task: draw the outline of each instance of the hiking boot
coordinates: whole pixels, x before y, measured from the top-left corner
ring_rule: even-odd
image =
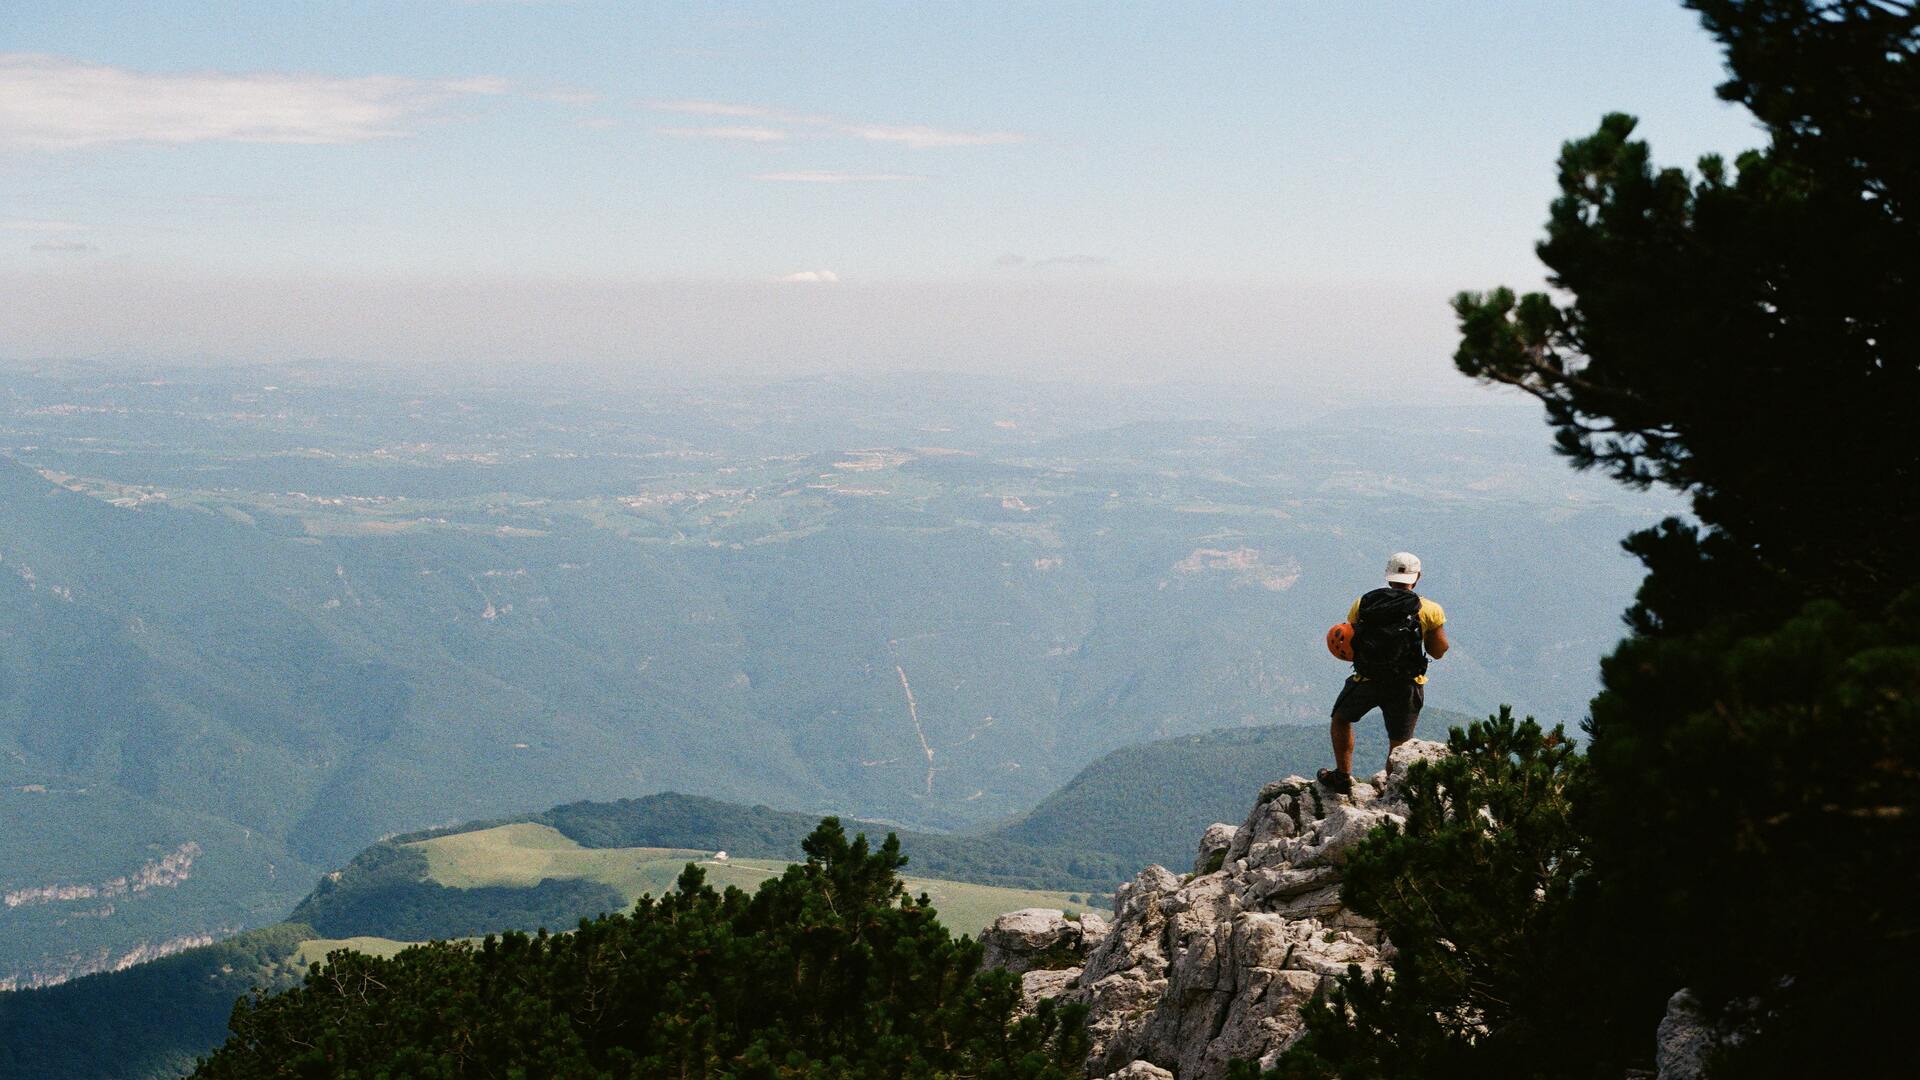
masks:
[[[1353,782],[1349,773],[1326,768],[1322,768],[1318,771],[1317,778],[1319,783],[1330,790],[1339,794],[1348,795],[1352,793]]]

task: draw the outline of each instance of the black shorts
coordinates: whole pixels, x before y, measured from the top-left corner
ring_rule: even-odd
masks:
[[[1381,710],[1389,740],[1394,743],[1411,739],[1424,703],[1424,685],[1410,682],[1386,682],[1374,680],[1361,680],[1350,676],[1345,682],[1333,706],[1334,717],[1355,723],[1376,707]]]

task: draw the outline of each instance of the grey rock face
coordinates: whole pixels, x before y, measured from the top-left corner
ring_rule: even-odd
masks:
[[[1703,1013],[1699,1002],[1689,989],[1681,989],[1670,998],[1666,1012],[1657,1028],[1655,1060],[1659,1080],[1700,1080],[1704,1075],[1704,1059],[1717,1043],[1716,1034],[1711,1022]]]
[[[1082,970],[1079,966],[1055,970],[1030,970],[1021,976],[1022,996],[1022,1013],[1031,1013],[1042,1000],[1058,997],[1075,985]]]
[[[1231,845],[1238,831],[1235,827],[1224,823],[1214,823],[1205,830],[1199,845],[1192,871],[1195,876],[1208,873],[1220,868],[1220,864],[1215,861],[1217,856],[1223,858],[1225,852]]]
[[[1734,999],[1718,1009],[1709,1009],[1691,989],[1683,988],[1670,997],[1664,1016],[1656,1029],[1655,1062],[1658,1080],[1701,1080],[1708,1075],[1708,1061],[1717,1051],[1735,1048],[1756,1035],[1764,1021],[1764,1004],[1759,998]]]
[[[1020,975],[1035,971],[1077,968],[1089,951],[1107,932],[1107,923],[1098,916],[1090,913],[1071,921],[1058,909],[1030,908],[999,915],[980,939],[985,948],[984,968],[1005,970]]]
[[[1101,1079],[1103,1080],[1176,1080],[1171,1072],[1150,1063],[1137,1060]]]
[[[1150,866],[1117,891],[1115,923],[1086,953],[1083,969],[1064,997],[1088,1005],[1093,1051],[1088,1063],[1089,1076],[1145,1079],[1174,1073],[1182,1080],[1218,1080],[1234,1059],[1253,1059],[1267,1067],[1303,1030],[1299,1009],[1324,984],[1354,964],[1373,971],[1390,959],[1390,946],[1368,921],[1345,911],[1340,902],[1340,867],[1355,844],[1382,822],[1405,820],[1395,781],[1412,762],[1445,753],[1440,744],[1416,740],[1395,751],[1388,770],[1343,798],[1296,776],[1266,786],[1241,827],[1211,826],[1199,847],[1195,873],[1182,880],[1161,866]]]

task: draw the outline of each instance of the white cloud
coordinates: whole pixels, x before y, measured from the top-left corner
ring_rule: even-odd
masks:
[[[57,150],[124,142],[181,144],[214,141],[297,144],[351,143],[406,135],[424,114],[458,99],[505,93],[509,84],[494,78],[427,80],[387,76],[349,78],[273,73],[152,73],[41,55],[0,53],[0,147]]]
[[[797,283],[823,283],[830,284],[839,282],[839,276],[831,270],[811,270],[789,274],[779,278],[780,282]]]
[[[831,117],[812,114],[800,114],[758,105],[722,102],[699,99],[650,99],[640,103],[644,108],[654,111],[680,113],[692,115],[756,119],[806,126],[815,126],[831,123]]]
[[[759,142],[772,142],[783,141],[789,138],[789,133],[781,129],[752,126],[714,126],[710,127],[672,127],[654,128],[653,133],[674,137]]]
[[[765,106],[698,99],[651,99],[641,103],[645,109],[695,115],[759,120],[771,124],[780,124],[874,142],[896,143],[915,149],[1002,145],[1032,141],[1028,135],[1007,131],[962,131],[922,125],[895,125],[852,122],[821,114],[794,113]],[[662,129],[671,134],[683,129]]]
[[[865,173],[834,171],[807,170],[803,171],[777,172],[754,174],[751,179],[772,182],[830,184],[917,181],[927,179],[922,175],[893,173]]]
[[[940,129],[922,125],[900,126],[876,125],[852,125],[841,129],[847,134],[869,141],[900,143],[914,149],[1015,144],[1029,141],[1028,137],[1019,133],[999,131],[974,132]]]
[[[650,110],[687,113],[699,115],[742,117],[765,117],[771,115],[771,110],[757,106],[734,104],[692,99],[652,99],[641,102],[642,106]]]

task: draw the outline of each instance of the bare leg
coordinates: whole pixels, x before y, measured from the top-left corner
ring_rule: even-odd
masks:
[[[1337,771],[1351,776],[1352,760],[1355,741],[1351,722],[1334,713],[1331,717],[1330,736]]]
[[[1403,720],[1388,714],[1389,758],[1384,768],[1390,775],[1392,771],[1391,753],[1396,749],[1413,739],[1424,703],[1424,684],[1415,683],[1408,687],[1406,712]]]

